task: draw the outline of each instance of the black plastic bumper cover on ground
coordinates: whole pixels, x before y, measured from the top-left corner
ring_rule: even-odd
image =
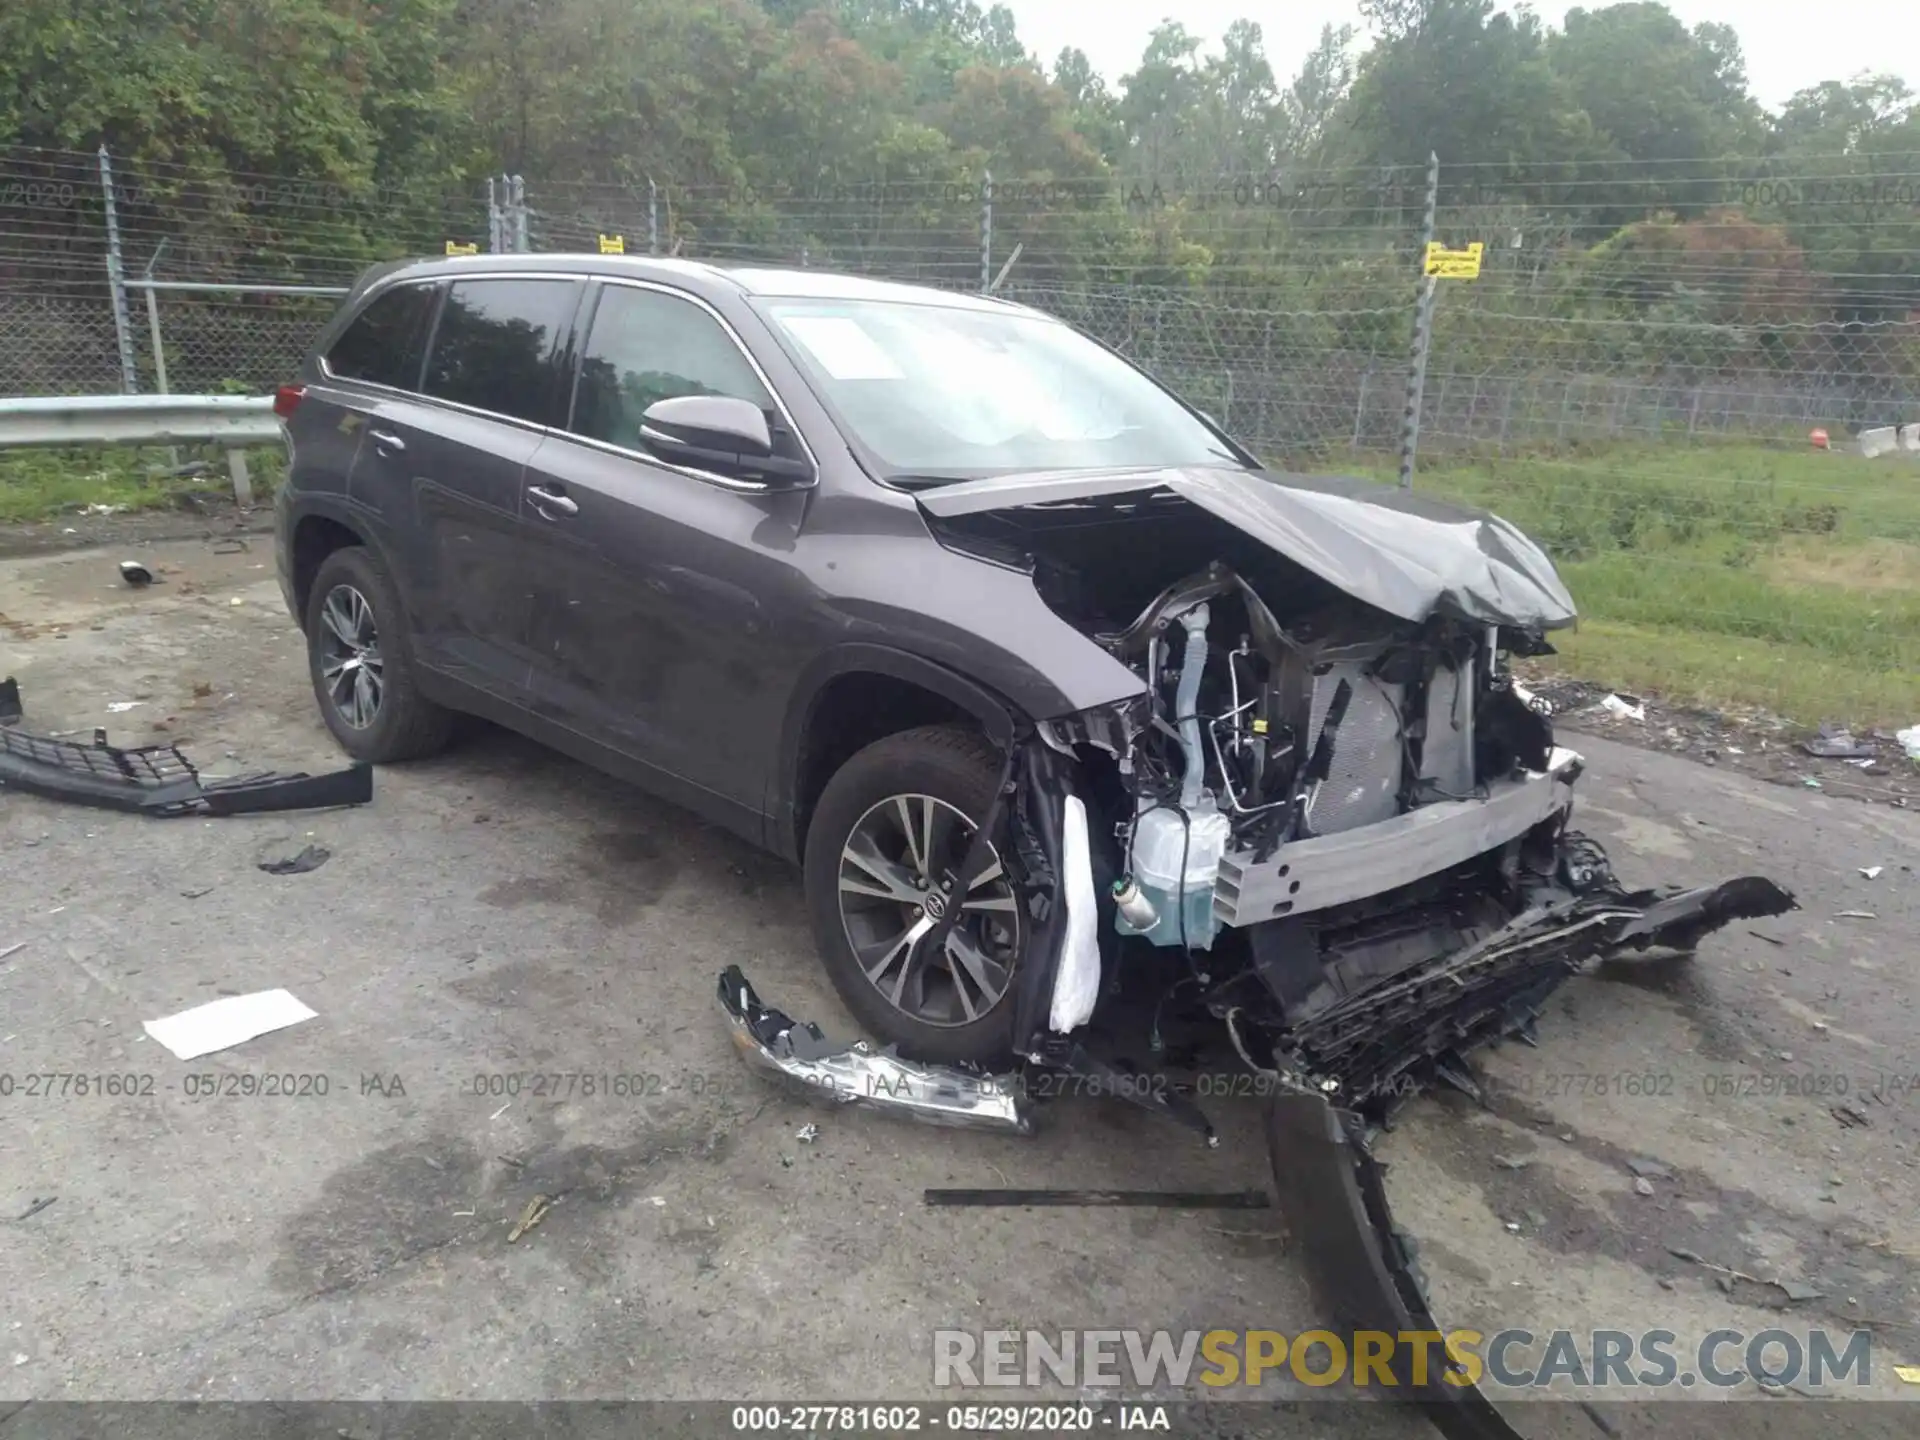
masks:
[[[162,816],[197,814],[221,816],[284,810],[326,808],[366,804],[372,799],[372,768],[363,764],[327,774],[263,772],[215,781],[205,780],[176,745],[124,749],[109,745],[99,730],[90,744],[38,736],[12,728],[0,730],[0,786],[88,806]]]
[[[1393,1227],[1378,1166],[1365,1147],[1363,1122],[1353,1112],[1337,1109],[1320,1095],[1300,1094],[1277,1097],[1268,1108],[1267,1129],[1277,1196],[1291,1233],[1300,1239],[1317,1302],[1337,1321],[1336,1330],[1353,1354],[1357,1332],[1380,1333],[1395,1339],[1388,1361],[1398,1395],[1426,1407],[1437,1428],[1451,1440],[1519,1440],[1519,1435],[1478,1388],[1446,1381],[1443,1351],[1430,1348],[1426,1387],[1414,1386],[1411,1350],[1397,1338],[1408,1333],[1437,1333],[1440,1329],[1424,1299],[1403,1239]]]
[[[1306,1262],[1317,1302],[1338,1322],[1336,1330],[1354,1355],[1360,1331],[1393,1338],[1387,1361],[1397,1396],[1422,1406],[1447,1440],[1522,1440],[1518,1432],[1435,1344],[1427,1350],[1426,1385],[1414,1385],[1414,1352],[1398,1340],[1404,1334],[1444,1335],[1429,1306],[1409,1241],[1394,1224],[1385,1193],[1382,1167],[1370,1154],[1366,1119],[1323,1094],[1305,1090],[1278,1096],[1268,1106],[1266,1124],[1277,1199]],[[1745,877],[1714,886],[1674,893],[1641,892],[1572,908],[1561,921],[1538,924],[1534,943],[1553,951],[1561,939],[1591,938],[1595,958],[1658,945],[1684,948],[1733,919],[1777,915],[1797,907],[1791,894],[1761,877]],[[1466,982],[1454,974],[1460,993],[1452,1003],[1462,1012],[1486,1014],[1474,992],[1492,993],[1516,976],[1537,984],[1543,962],[1514,946],[1503,964]],[[1481,1025],[1447,1027],[1444,1014],[1427,1012],[1451,1042],[1494,1039]],[[1568,974],[1555,956],[1543,963]]]

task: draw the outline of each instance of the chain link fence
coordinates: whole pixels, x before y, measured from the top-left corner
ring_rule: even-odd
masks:
[[[200,177],[160,166],[116,166],[106,187],[98,154],[0,151],[0,394],[89,393],[135,388],[264,393],[291,373],[335,301],[283,287],[341,288],[373,260],[454,250],[623,251],[736,264],[818,267],[996,294],[1055,314],[1127,354],[1207,411],[1276,467],[1395,475],[1405,434],[1424,246],[1481,247],[1477,277],[1436,281],[1419,414],[1416,486],[1491,505],[1553,546],[1594,624],[1576,643],[1580,661],[1614,684],[1686,673],[1699,696],[1853,697],[1857,709],[1909,723],[1920,716],[1920,453],[1858,459],[1859,442],[1920,420],[1920,156],[1580,168],[1534,179],[1441,165],[1430,236],[1425,169],[1246,178],[1180,188],[1132,178],[1081,184],[979,173],[828,187],[766,188],[493,180],[448,193],[334,187],[285,176]],[[125,307],[124,350],[114,302],[116,273]]]
[[[1092,185],[979,177],[803,190],[542,183],[529,192],[518,232],[504,179],[464,195],[354,190],[287,177],[232,175],[213,182],[162,167],[120,167],[111,184],[118,245],[111,243],[101,157],[78,152],[0,151],[0,394],[55,394],[120,389],[111,271],[121,275],[137,388],[154,389],[163,368],[172,389],[267,388],[288,373],[331,308],[326,297],[276,293],[276,287],[344,287],[374,260],[458,249],[627,250],[735,263],[814,266],[996,293],[1053,311],[1153,368],[1250,439],[1288,456],[1391,449],[1398,441],[1422,236],[1422,176],[1411,172],[1317,175],[1170,194],[1142,181]],[[1775,222],[1746,218],[1741,199],[1819,210],[1820,224],[1843,224],[1861,202],[1842,184],[1810,200],[1790,178],[1721,184],[1729,207],[1692,220],[1594,221],[1592,205],[1558,198],[1577,179],[1478,195],[1472,179],[1440,189],[1441,243],[1478,239],[1488,248],[1478,280],[1441,283],[1420,433],[1427,441],[1497,447],[1578,440],[1801,436],[1818,425],[1841,437],[1920,416],[1920,293],[1889,284],[1920,255],[1920,209],[1864,219],[1880,275],[1818,274]],[[1654,199],[1675,189],[1668,179],[1605,182],[1610,210],[1631,215],[1636,182]],[[1898,212],[1900,174],[1875,178]]]

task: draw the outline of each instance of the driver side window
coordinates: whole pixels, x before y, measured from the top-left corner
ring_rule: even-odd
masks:
[[[603,288],[583,351],[570,428],[574,433],[634,450],[644,449],[639,434],[645,410],[659,400],[692,395],[717,395],[750,400],[768,413],[770,425],[778,422],[771,396],[735,341],[714,318],[692,302],[654,290],[610,284]]]

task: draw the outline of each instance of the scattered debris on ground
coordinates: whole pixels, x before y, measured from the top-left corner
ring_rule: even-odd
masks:
[[[250,994],[226,997],[158,1020],[143,1022],[146,1033],[181,1060],[188,1060],[236,1046],[268,1033],[316,1018],[317,1013],[283,988]]]
[[[332,808],[370,803],[372,796],[372,767],[360,763],[324,775],[262,771],[221,779],[205,779],[176,743],[126,748],[109,745],[105,728],[96,728],[88,744],[62,738],[71,731],[37,735],[12,726],[0,731],[0,785],[70,803],[161,816],[200,814],[225,816],[293,809]],[[138,700],[110,703],[108,710],[123,711],[146,702]],[[18,703],[17,684],[11,698]]]
[[[323,846],[307,845],[295,855],[277,860],[259,862],[257,868],[271,875],[282,876],[304,874],[318,869],[331,858],[331,852]]]
[[[1861,731],[1829,722],[1809,736],[1805,728],[1763,709],[1736,706],[1721,710],[1667,705],[1657,697],[1629,696],[1536,666],[1515,666],[1534,695],[1553,704],[1555,725],[1569,732],[1586,731],[1640,747],[1668,751],[1781,784],[1821,789],[1830,795],[1920,809],[1920,724],[1892,735],[1875,728]]]
[[[1103,1207],[1191,1209],[1268,1209],[1273,1202],[1266,1191],[1211,1192],[1133,1191],[1082,1189],[1046,1190],[988,1189],[926,1189],[923,1203],[932,1206],[1031,1207]]]
[[[1816,736],[1800,741],[1800,748],[1806,753],[1817,758],[1852,760],[1872,760],[1877,758],[1877,752],[1873,747],[1856,740],[1845,727],[1828,723],[1821,725]]]
[[[508,1243],[515,1243],[544,1220],[551,1210],[554,1202],[550,1197],[543,1195],[536,1195],[529,1203],[507,1236]]]

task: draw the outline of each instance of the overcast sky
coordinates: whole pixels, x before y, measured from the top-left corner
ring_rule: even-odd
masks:
[[[1827,79],[1847,79],[1865,68],[1893,72],[1920,90],[1920,5],[1911,0],[1822,0],[1816,5],[1790,0],[1668,0],[1668,7],[1689,26],[1707,20],[1733,25],[1741,37],[1753,91],[1762,103],[1775,108],[1795,91]],[[1149,34],[1162,19],[1173,15],[1212,46],[1231,21],[1244,16],[1262,25],[1267,55],[1283,85],[1290,79],[1325,23],[1359,22],[1354,0],[1295,0],[1282,6],[1250,0],[1005,0],[1016,16],[1022,40],[1048,67],[1063,46],[1079,46],[1110,83],[1134,68]],[[1542,0],[1534,7],[1545,22],[1557,26],[1571,5]],[[1598,0],[1587,0],[1583,8],[1602,8]]]

